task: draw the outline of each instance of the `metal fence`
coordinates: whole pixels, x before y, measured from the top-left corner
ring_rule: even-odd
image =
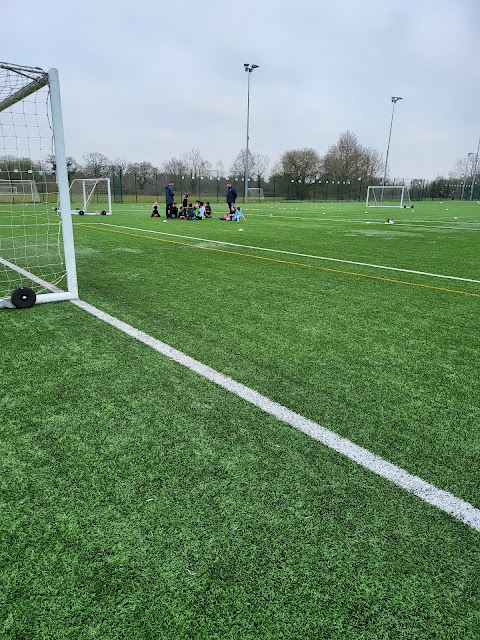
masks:
[[[124,196],[132,196],[137,200],[147,196],[160,201],[164,198],[164,187],[170,180],[174,180],[176,197],[180,203],[185,192],[190,201],[203,200],[221,202],[225,201],[225,185],[228,180],[235,186],[241,200],[244,193],[244,178],[233,176],[201,175],[197,176],[187,175],[174,176],[161,173],[156,174],[142,184],[132,175],[121,176],[118,172],[113,174],[113,190],[115,202],[121,202]],[[350,179],[326,178],[305,181],[289,175],[275,175],[264,181],[250,180],[249,186],[262,188],[264,197],[273,200],[300,200],[341,202],[365,202],[368,186],[381,184],[381,177],[362,177]],[[452,199],[480,200],[480,181],[466,182],[460,180],[446,179],[434,180],[403,178],[386,181],[386,185],[401,186],[407,187],[412,201]]]

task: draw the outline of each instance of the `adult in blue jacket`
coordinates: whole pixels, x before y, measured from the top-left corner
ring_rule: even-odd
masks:
[[[169,218],[171,217],[171,208],[174,203],[174,181],[170,181],[165,187],[166,214],[166,217]]]
[[[230,182],[229,181],[226,185],[226,201],[230,212],[235,211],[235,204],[237,196],[237,192]]]

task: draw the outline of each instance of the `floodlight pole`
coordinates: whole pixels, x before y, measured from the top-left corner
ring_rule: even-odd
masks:
[[[249,168],[249,122],[250,100],[250,76],[253,70],[260,66],[255,64],[244,63],[244,71],[248,73],[247,90],[247,124],[246,147],[246,151],[245,172],[244,179],[245,183],[244,196],[244,203],[248,202],[248,190]]]
[[[470,191],[470,195],[469,199],[473,201],[473,196],[475,180],[478,164],[479,155],[480,147],[480,137],[479,139],[474,165],[472,178],[472,182]]]
[[[467,181],[469,169],[470,159],[474,154],[473,152],[469,152],[467,156],[467,160],[466,165],[465,174],[462,186],[461,196],[460,199],[463,200],[464,198],[465,189]]]
[[[402,99],[401,97],[391,97],[391,102],[393,103],[391,120],[389,134],[387,149],[386,156],[382,186],[381,199],[383,201],[384,192],[384,188],[386,180],[387,169],[391,137],[393,123],[395,106],[398,101]]]

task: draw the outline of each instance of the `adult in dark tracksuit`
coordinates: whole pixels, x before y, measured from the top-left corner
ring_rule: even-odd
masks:
[[[166,214],[166,218],[170,218],[170,210],[174,203],[174,181],[170,181],[165,187]]]
[[[233,187],[231,183],[227,183],[226,186],[226,201],[229,209],[229,213],[235,210],[235,204],[237,196],[237,192],[235,188]]]

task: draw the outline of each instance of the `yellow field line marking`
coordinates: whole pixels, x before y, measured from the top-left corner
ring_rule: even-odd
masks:
[[[136,237],[189,247],[197,249],[206,250],[262,260],[277,263],[309,268],[324,271],[360,277],[392,283],[424,288],[439,291],[459,294],[474,297],[480,297],[480,293],[468,292],[430,285],[371,275],[308,264],[256,255],[212,247],[199,246],[195,244],[160,238],[142,234],[105,228],[86,223],[75,223],[81,226],[85,226],[89,228],[130,236]]]

